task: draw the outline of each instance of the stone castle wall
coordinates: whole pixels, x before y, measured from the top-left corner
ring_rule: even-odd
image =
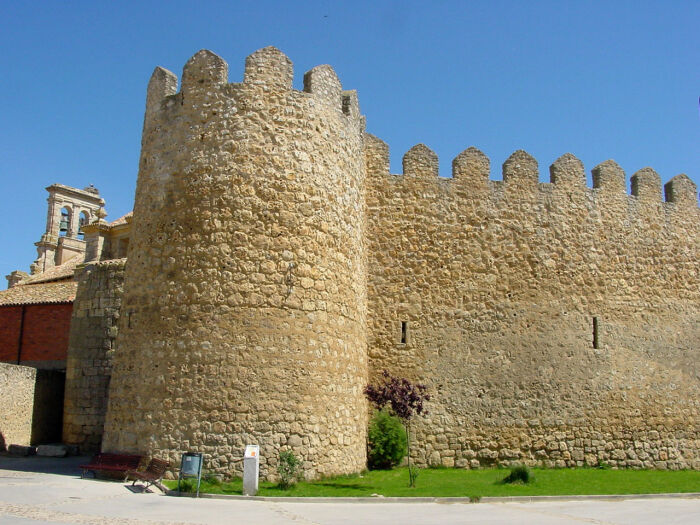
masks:
[[[515,152],[503,165],[503,181],[489,181],[489,159],[472,147],[453,160],[453,179],[438,178],[436,154],[420,144],[403,157],[403,175],[389,175],[388,147],[370,134],[366,138],[368,197],[368,315],[370,370],[374,378],[384,368],[428,384],[433,392],[429,415],[421,419],[416,448],[421,463],[465,467],[526,462],[557,466],[595,465],[600,461],[619,466],[657,468],[700,468],[700,270],[700,216],[695,185],[682,174],[666,185],[667,201],[662,203],[660,177],[647,167],[631,178],[632,196],[625,192],[625,173],[611,160],[593,169],[594,189],[587,188],[583,166],[573,155],[564,155],[550,167],[551,183],[538,183],[538,163],[524,151]]]
[[[66,380],[63,425],[63,442],[79,446],[82,453],[98,451],[102,440],[113,357],[122,297],[125,259],[107,261],[87,264],[77,270],[76,275],[79,284],[72,315],[68,357],[66,364]]]
[[[405,154],[403,175],[390,175],[387,145],[365,132],[355,92],[344,92],[331,67],[321,66],[304,75],[304,91],[292,90],[292,62],[275,48],[265,48],[247,58],[243,83],[229,84],[227,64],[212,52],[200,51],[185,66],[179,93],[175,75],[158,67],[149,82],[139,175],[102,450],[143,452],[177,461],[184,450],[203,451],[209,469],[225,473],[240,472],[240,454],[247,443],[261,444],[262,476],[273,477],[279,450],[290,449],[303,458],[307,478],[364,469],[367,405],[361,390],[384,369],[426,383],[431,390],[430,414],[418,420],[415,450],[421,464],[473,467],[521,462],[554,466],[594,465],[600,462],[622,467],[700,468],[700,373],[697,356],[700,339],[700,215],[695,184],[681,174],[666,185],[664,202],[659,176],[648,167],[632,176],[629,196],[623,171],[610,160],[593,169],[593,188],[586,188],[583,164],[567,153],[550,167],[551,183],[540,183],[536,160],[518,150],[503,165],[503,181],[490,181],[489,159],[472,147],[454,159],[452,179],[438,178],[436,154],[420,144]]]
[[[315,67],[304,76],[304,91],[292,90],[292,63],[275,48],[264,48],[247,58],[243,83],[227,84],[227,63],[209,51],[200,51],[184,66],[180,92],[176,93],[176,76],[158,67],[149,84],[139,173],[118,336],[102,450],[136,451],[168,458],[176,465],[183,450],[205,452],[209,470],[240,470],[242,450],[247,443],[260,444],[262,475],[274,475],[278,450],[287,447],[304,459],[303,470],[307,477],[360,471],[365,465],[366,409],[362,391],[367,381],[364,169],[362,151],[363,124],[354,92],[343,92],[334,71],[328,66]]]

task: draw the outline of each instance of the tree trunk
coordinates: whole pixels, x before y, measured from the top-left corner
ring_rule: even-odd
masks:
[[[407,448],[409,481],[409,487],[413,487],[414,483],[413,472],[411,466],[411,447],[410,420],[405,423],[407,434]]]

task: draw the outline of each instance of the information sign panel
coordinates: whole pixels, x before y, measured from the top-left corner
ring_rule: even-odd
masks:
[[[189,477],[189,478],[196,477],[197,479],[197,488],[196,495],[199,496],[199,492],[201,481],[201,476],[203,464],[203,454],[201,453],[187,452],[182,455],[180,471],[178,478],[178,494],[180,491],[180,484],[182,479]]]

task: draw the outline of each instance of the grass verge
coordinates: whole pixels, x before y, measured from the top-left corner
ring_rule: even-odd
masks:
[[[475,470],[447,469],[422,469],[415,488],[408,488],[408,473],[405,467],[387,471],[370,471],[359,475],[335,477],[311,482],[301,482],[287,490],[282,490],[272,483],[260,482],[259,496],[324,497],[352,497],[371,496],[375,494],[391,497],[461,497],[570,495],[636,494],[700,492],[700,471],[607,470],[595,469],[531,469],[535,480],[528,484],[503,484],[499,483],[510,473],[505,469]],[[242,480],[235,479],[229,482],[213,485],[202,481],[200,492],[206,493],[242,495]],[[165,481],[166,485],[173,490],[177,487],[177,481]]]

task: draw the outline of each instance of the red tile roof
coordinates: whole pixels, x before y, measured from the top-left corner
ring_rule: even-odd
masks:
[[[61,265],[53,267],[39,274],[32,275],[28,278],[23,280],[20,285],[25,285],[67,279],[72,279],[76,266],[84,261],[84,256],[80,255],[77,255]]]
[[[6,290],[0,291],[0,306],[31,304],[62,303],[70,303],[74,301],[78,284],[73,279],[60,281],[46,282],[35,284],[20,284]]]

